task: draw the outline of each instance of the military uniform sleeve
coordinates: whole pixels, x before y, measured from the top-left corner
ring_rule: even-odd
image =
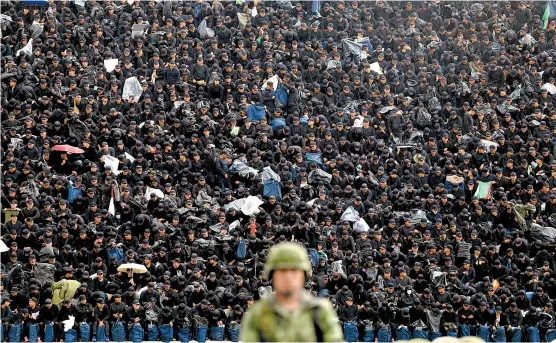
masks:
[[[256,310],[253,306],[249,311],[245,313],[244,317],[242,320],[240,335],[240,342],[260,342],[260,338],[258,333],[257,324],[257,317],[255,314]]]
[[[319,315],[319,319],[323,336],[325,342],[340,342],[344,341],[343,332],[339,323],[338,317],[336,312],[329,301],[322,301],[320,306]]]

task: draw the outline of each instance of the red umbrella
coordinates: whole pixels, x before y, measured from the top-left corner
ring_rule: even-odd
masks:
[[[57,145],[52,148],[53,151],[57,151],[75,154],[79,154],[84,153],[84,150],[81,149],[70,145]]]

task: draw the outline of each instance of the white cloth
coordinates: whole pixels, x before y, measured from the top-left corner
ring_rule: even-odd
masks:
[[[277,75],[275,75],[273,76],[264,82],[261,88],[262,90],[266,89],[267,84],[270,80],[273,84],[273,88],[274,92],[276,90],[278,86],[279,80]]]
[[[549,83],[545,83],[541,88],[547,90],[551,95],[556,94],[556,86],[553,85]]]
[[[138,101],[141,95],[143,90],[142,91],[141,85],[137,78],[138,77],[130,77],[125,80],[124,86],[122,92],[122,99],[125,100],[130,99],[131,97],[135,98],[135,101]]]
[[[105,59],[104,62],[104,66],[107,72],[109,73],[113,71],[117,65],[118,65],[119,61],[118,59]]]
[[[344,212],[341,217],[340,220],[344,221],[344,220],[352,222],[357,222],[359,218],[359,213],[351,206],[349,206]]]
[[[377,72],[379,74],[383,74],[382,70],[378,62],[377,62],[370,64],[370,66],[371,70]]]
[[[68,331],[68,330],[72,329],[75,323],[75,317],[73,316],[69,316],[69,319],[63,321],[64,327],[64,331]]]
[[[3,240],[0,239],[0,253],[2,253],[8,251],[9,249],[3,241]]]
[[[30,39],[28,43],[21,49],[16,52],[16,57],[17,57],[22,53],[24,53],[29,56],[32,56],[32,50],[33,52],[32,43],[33,39]]]
[[[164,198],[164,193],[159,189],[155,189],[147,186],[144,196],[147,200],[150,199],[150,195],[152,194],[156,194],[159,198]]]
[[[260,212],[259,207],[259,206],[265,203],[257,197],[255,196],[250,196],[245,199],[245,202],[241,208],[241,211],[246,215],[252,215],[256,214]]]

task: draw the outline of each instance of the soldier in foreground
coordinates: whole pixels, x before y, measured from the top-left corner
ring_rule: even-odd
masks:
[[[311,274],[311,266],[307,252],[302,246],[296,243],[281,243],[271,248],[267,261],[265,272],[265,276],[273,282],[274,293],[260,300],[248,311],[242,324],[241,341],[246,342],[334,342],[343,341],[343,334],[336,313],[331,304],[327,300],[316,298],[304,290],[304,283]]]

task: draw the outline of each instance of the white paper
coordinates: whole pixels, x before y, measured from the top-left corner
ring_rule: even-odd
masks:
[[[276,90],[278,86],[279,80],[277,75],[275,75],[273,76],[264,82],[261,89],[263,90],[266,89],[267,84],[269,81],[273,82],[273,87],[274,91]]]
[[[68,331],[68,330],[72,329],[75,323],[75,317],[70,315],[68,320],[64,320],[63,322],[64,326],[64,331]]]
[[[117,59],[105,59],[104,62],[104,66],[107,72],[109,73],[113,71],[114,71],[116,65],[117,66],[119,62],[119,60]]]
[[[260,212],[259,207],[259,206],[265,203],[257,197],[255,196],[250,196],[245,199],[245,202],[241,208],[241,211],[246,215],[251,215],[256,214]]]
[[[40,313],[40,311],[32,313],[31,314],[32,319],[37,319]]]
[[[373,62],[375,63],[370,64],[370,69],[373,71],[377,72],[379,74],[383,74],[382,70],[378,62]]]
[[[159,189],[155,189],[147,186],[144,196],[147,200],[150,199],[150,195],[152,194],[156,194],[159,198],[164,198],[164,193]]]

